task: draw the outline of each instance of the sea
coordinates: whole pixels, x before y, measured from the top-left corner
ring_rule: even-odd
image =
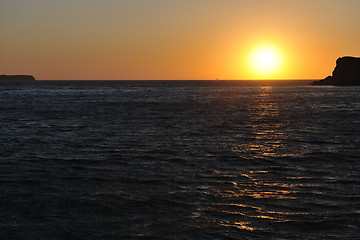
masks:
[[[200,239],[359,239],[360,233],[360,87],[311,86],[308,81],[36,81],[25,83],[0,83],[0,238],[5,240],[110,239]]]

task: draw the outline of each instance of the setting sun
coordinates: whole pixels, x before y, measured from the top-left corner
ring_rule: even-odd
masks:
[[[260,77],[266,77],[266,78],[270,77],[281,70],[281,67],[283,59],[282,55],[279,50],[275,47],[270,45],[263,45],[258,47],[253,50],[249,57],[249,66],[254,74]]]

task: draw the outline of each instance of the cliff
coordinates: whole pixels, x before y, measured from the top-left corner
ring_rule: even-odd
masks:
[[[323,85],[346,86],[360,86],[360,58],[350,57],[341,57],[343,58],[338,58],[336,62],[336,66],[332,74],[332,76],[329,76],[323,80],[313,82],[312,85]]]
[[[31,75],[0,75],[0,81],[6,81],[11,82],[15,81],[17,82],[22,81],[20,82],[25,81],[35,81],[35,78]]]

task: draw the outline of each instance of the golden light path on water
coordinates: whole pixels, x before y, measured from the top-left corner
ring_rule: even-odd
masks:
[[[310,213],[306,209],[300,210],[293,209],[289,206],[298,198],[296,197],[298,187],[309,187],[310,185],[298,184],[295,181],[302,178],[297,176],[281,176],[281,172],[275,169],[282,167],[275,163],[271,166],[265,167],[260,167],[260,169],[250,169],[242,171],[234,169],[234,172],[224,172],[218,171],[219,178],[225,178],[238,179],[235,181],[223,181],[221,187],[207,192],[209,197],[216,200],[208,205],[207,209],[198,209],[198,210],[210,212],[215,215],[214,220],[218,225],[225,227],[233,227],[238,229],[252,232],[257,230],[266,231],[266,229],[262,229],[265,221],[282,223],[291,221],[298,216],[308,215]],[[281,150],[282,145],[288,137],[286,132],[283,130],[284,122],[280,117],[279,109],[276,100],[272,94],[272,86],[259,87],[255,98],[249,107],[249,118],[251,122],[249,126],[253,139],[247,142],[232,146],[232,151],[242,157],[248,156],[248,160],[268,162],[271,157],[282,157],[286,156],[291,157],[292,153],[282,153]],[[289,178],[293,183],[286,183]],[[283,207],[274,207],[278,204]],[[275,176],[278,178],[274,179],[270,176]],[[283,210],[289,207],[289,211]],[[295,171],[304,169],[294,169]]]

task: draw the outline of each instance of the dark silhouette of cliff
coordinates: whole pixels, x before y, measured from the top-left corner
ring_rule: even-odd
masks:
[[[0,81],[13,82],[22,82],[35,81],[35,78],[31,75],[0,75]]]
[[[331,76],[326,77],[324,80],[316,81],[311,84],[314,85],[323,85],[346,86],[360,86],[360,58],[350,57],[341,57],[343,58],[338,58],[336,62],[336,66]]]

